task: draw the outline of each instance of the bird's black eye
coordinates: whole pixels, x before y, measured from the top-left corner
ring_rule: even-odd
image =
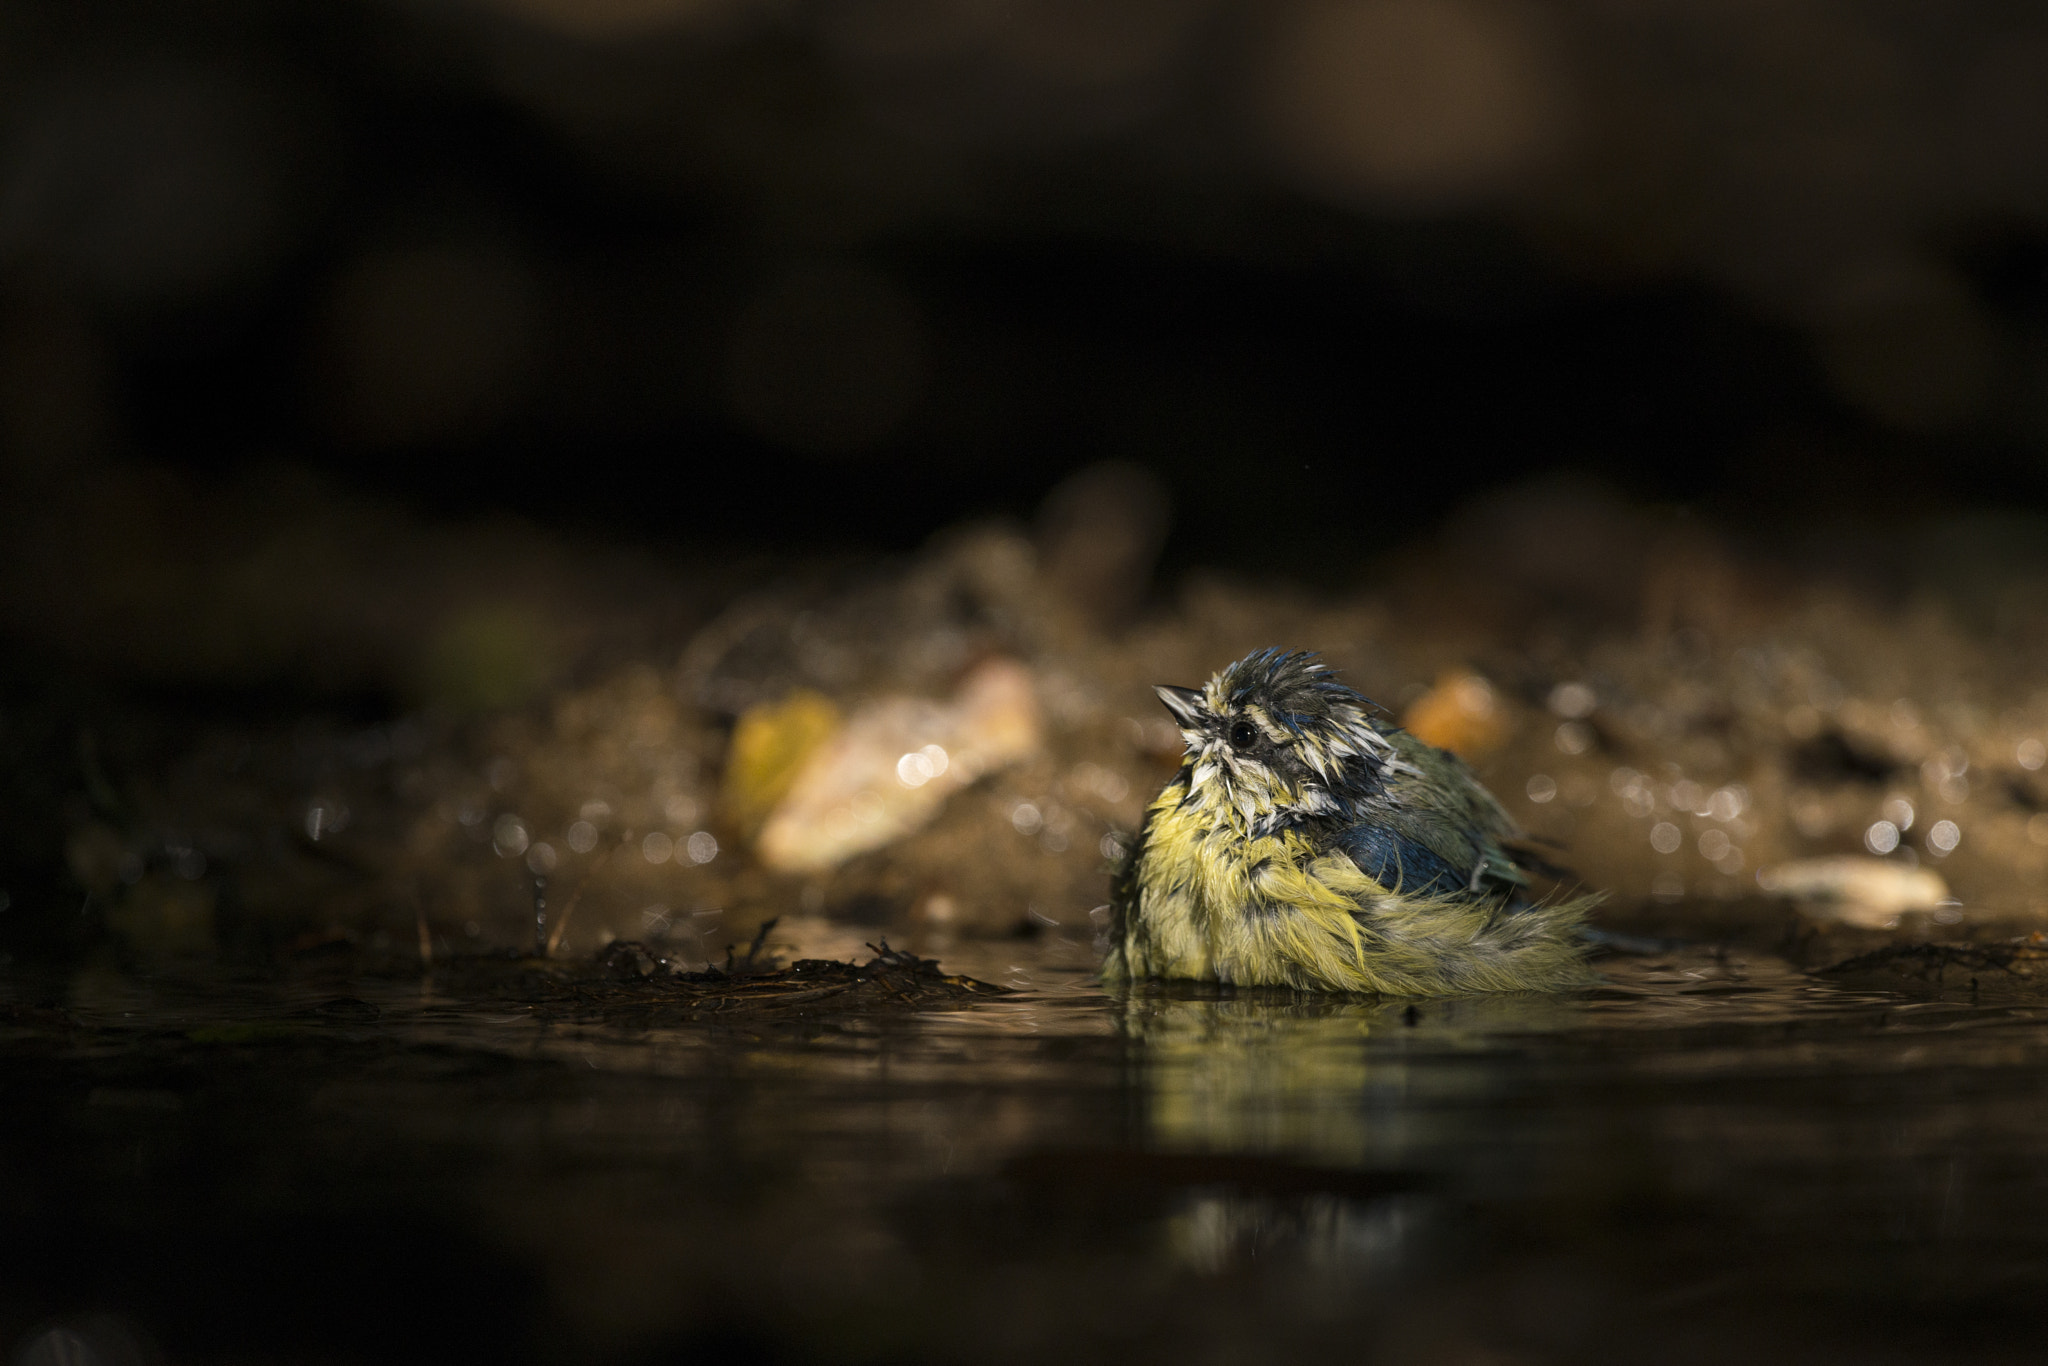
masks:
[[[1229,739],[1232,746],[1241,751],[1250,749],[1257,741],[1259,734],[1257,728],[1247,721],[1239,720],[1232,725],[1229,734]]]

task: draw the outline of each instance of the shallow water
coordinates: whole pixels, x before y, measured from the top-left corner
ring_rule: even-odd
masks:
[[[1043,942],[956,947],[945,966],[1016,988],[1013,995],[934,1010],[644,1026],[477,1002],[431,976],[133,977],[99,969],[62,981],[5,981],[0,1325],[22,1361],[743,1361],[1419,1361],[2032,1360],[2048,1279],[2048,1002],[2023,988],[1856,987],[1800,973],[1766,954],[1699,950],[1606,964],[1609,987],[1574,997],[1407,1003],[1100,989],[1081,945]]]

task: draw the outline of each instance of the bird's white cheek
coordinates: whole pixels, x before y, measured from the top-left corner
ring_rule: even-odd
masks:
[[[1336,802],[1323,788],[1309,787],[1304,793],[1298,805],[1304,811],[1314,814],[1333,812],[1339,809]]]

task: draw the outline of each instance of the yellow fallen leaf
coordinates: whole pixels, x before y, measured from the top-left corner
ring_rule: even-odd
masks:
[[[807,761],[840,730],[843,718],[833,702],[818,692],[800,688],[778,702],[753,706],[740,716],[733,734],[722,781],[720,805],[729,820],[742,834],[752,837],[789,790]]]

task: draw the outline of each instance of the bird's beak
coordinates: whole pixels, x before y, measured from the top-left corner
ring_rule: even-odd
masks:
[[[1155,691],[1163,703],[1184,728],[1193,728],[1197,725],[1202,694],[1196,689],[1166,685],[1155,685]]]

